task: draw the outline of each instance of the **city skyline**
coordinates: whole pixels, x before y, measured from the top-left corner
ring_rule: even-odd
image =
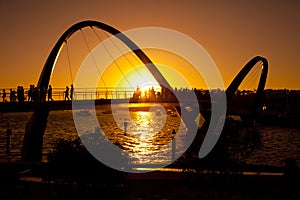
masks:
[[[205,48],[218,67],[223,78],[225,87],[227,86],[242,67],[254,56],[260,55],[268,59],[270,68],[266,88],[280,89],[284,88],[291,89],[300,89],[300,83],[297,78],[300,71],[297,59],[300,41],[299,36],[300,27],[297,21],[300,15],[297,11],[300,7],[299,3],[295,1],[286,1],[242,2],[232,1],[224,3],[215,1],[209,3],[194,1],[164,1],[155,3],[134,1],[121,2],[96,1],[72,2],[72,6],[66,2],[35,2],[1,1],[0,5],[1,13],[1,23],[4,28],[1,34],[1,45],[0,49],[2,56],[0,63],[1,88],[10,88],[18,85],[29,86],[29,84],[36,84],[43,66],[53,46],[60,36],[68,27],[81,20],[91,19],[105,22],[123,31],[135,28],[146,27],[162,27],[178,31],[192,38]],[[66,77],[67,68],[62,70],[58,66],[52,80]],[[70,77],[67,83],[71,84]]]

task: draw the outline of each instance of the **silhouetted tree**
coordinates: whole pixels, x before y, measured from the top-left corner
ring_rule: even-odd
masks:
[[[53,151],[48,154],[48,173],[44,180],[50,179],[50,181],[76,182],[84,184],[96,182],[97,183],[102,182],[109,183],[113,183],[121,181],[124,179],[124,174],[109,167],[103,164],[91,155],[81,142],[80,137],[72,140],[59,139],[53,146]]]
[[[214,167],[219,168],[226,170],[235,170],[240,171],[239,166],[246,163],[247,158],[257,149],[261,148],[262,144],[261,137],[259,131],[255,127],[247,125],[241,121],[232,119],[233,118],[228,117],[225,122],[221,135],[215,147],[205,159],[207,161]],[[236,169],[232,168],[235,166],[237,167]]]

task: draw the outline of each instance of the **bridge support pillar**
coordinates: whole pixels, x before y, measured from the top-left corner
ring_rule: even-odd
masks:
[[[43,140],[44,132],[46,128],[48,115],[49,115],[49,108],[48,106],[44,104],[45,105],[38,105],[26,125],[25,133],[23,141],[22,152],[22,160],[28,162],[41,162],[42,160],[42,156]]]

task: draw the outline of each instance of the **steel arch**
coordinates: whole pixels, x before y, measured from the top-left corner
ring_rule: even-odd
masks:
[[[226,90],[227,104],[231,100],[234,94],[242,82],[250,71],[255,65],[257,63],[260,61],[263,63],[262,71],[254,100],[253,106],[251,110],[250,120],[254,120],[256,113],[259,105],[263,96],[263,93],[265,86],[267,78],[268,70],[268,62],[266,58],[260,56],[256,56],[249,61],[236,76]]]

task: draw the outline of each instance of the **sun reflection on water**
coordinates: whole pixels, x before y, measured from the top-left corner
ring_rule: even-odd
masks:
[[[186,134],[187,131],[181,122],[180,118],[175,115],[166,112],[166,110],[171,110],[175,112],[174,108],[169,108],[157,104],[153,105],[144,105],[140,107],[132,106],[129,110],[129,116],[125,118],[127,110],[120,106],[114,109],[113,114],[103,114],[103,112],[99,112],[98,119],[104,135],[114,144],[116,144],[125,151],[135,154],[130,154],[135,163],[139,164],[152,163],[150,164],[159,163],[165,163],[171,159],[172,143],[174,136],[172,132],[173,128],[177,133]],[[183,151],[184,143],[183,139],[176,143],[176,152],[180,153]],[[126,132],[124,121],[126,121]]]

